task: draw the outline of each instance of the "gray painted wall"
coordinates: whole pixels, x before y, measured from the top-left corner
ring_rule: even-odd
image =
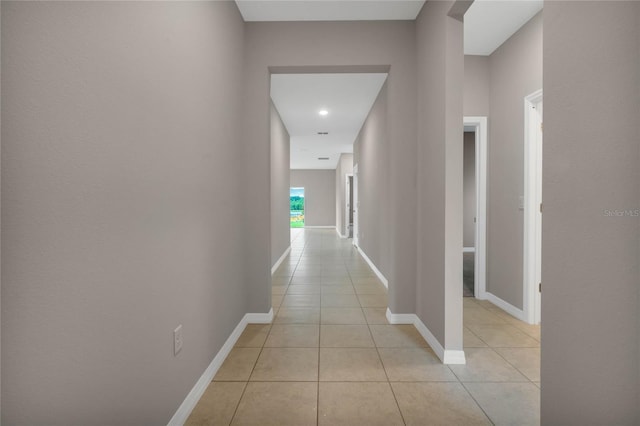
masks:
[[[454,1],[426,2],[416,21],[417,44],[418,140],[417,161],[418,165],[417,186],[418,211],[417,232],[417,314],[445,349],[462,350],[462,258],[463,164],[463,84],[464,80],[463,23],[447,15]]]
[[[372,107],[354,144],[354,165],[357,164],[358,196],[357,216],[358,220],[358,246],[377,267],[382,274],[387,278],[390,270],[390,247],[388,243],[389,239],[388,211],[384,208],[389,198],[388,187],[388,168],[385,164],[388,160],[389,145],[387,121],[387,84],[385,83]]]
[[[290,170],[290,187],[305,187],[305,226],[330,226],[335,227],[336,223],[336,197],[335,193],[336,181],[335,170]]]
[[[487,291],[518,308],[523,309],[523,253],[524,211],[519,209],[519,197],[524,195],[524,97],[542,88],[542,11],[526,24],[490,56],[490,120],[488,142],[488,167],[487,269]]]
[[[270,123],[271,189],[271,262],[273,266],[290,246],[290,187],[289,183],[290,177],[290,138],[287,130],[273,102],[270,102]]]
[[[476,215],[476,198],[475,159],[475,132],[464,132],[463,175],[463,247],[475,247],[475,224],[474,219]]]
[[[490,65],[488,56],[484,56],[464,55],[464,103],[463,110],[465,116],[490,116],[490,107],[489,103],[490,97]]]
[[[346,211],[347,202],[346,201],[346,176],[353,173],[353,159],[354,157],[352,153],[342,153],[338,162],[336,170],[336,227],[343,237],[348,237],[348,232],[345,233]]]
[[[638,122],[640,111],[640,4],[636,2],[561,2],[545,1],[544,44],[544,118],[542,266],[542,364],[541,423],[571,425],[639,425],[639,317],[639,217],[608,216],[606,210],[640,209],[640,158]]]
[[[244,171],[247,184],[247,197],[259,205],[268,205],[269,152],[268,127],[269,72],[384,72],[391,71],[387,80],[389,140],[393,141],[395,149],[388,153],[385,167],[389,175],[389,199],[379,207],[381,214],[387,214],[389,230],[389,264],[395,267],[387,273],[390,281],[389,302],[393,312],[412,313],[415,309],[415,233],[415,180],[416,170],[415,155],[416,127],[415,58],[415,23],[410,21],[395,21],[373,22],[256,22],[246,23],[245,80],[243,120]],[[246,243],[247,280],[251,283],[249,312],[268,312],[270,308],[269,243],[269,218],[261,211],[247,209],[246,232],[253,237]]]
[[[242,202],[240,182],[245,168],[239,155],[239,103],[242,86],[243,23],[234,2],[2,2],[2,24],[2,424],[83,424],[166,424],[247,310],[244,277]],[[182,323],[185,343],[179,356],[173,355],[173,329]]]

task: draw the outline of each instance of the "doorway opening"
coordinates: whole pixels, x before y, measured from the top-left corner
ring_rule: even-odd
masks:
[[[463,186],[464,195],[463,214],[463,295],[480,299],[486,299],[486,216],[487,188],[486,184],[487,168],[487,117],[464,117],[464,153]]]
[[[524,311],[527,322],[531,324],[539,324],[541,320],[541,235],[543,206],[542,201],[542,160],[543,138],[543,101],[542,90],[538,90],[524,98],[525,127],[524,202],[524,256],[523,261],[524,287]]]
[[[304,228],[305,224],[305,208],[304,187],[290,187],[290,228]]]
[[[352,237],[354,246],[358,247],[358,212],[359,208],[358,191],[358,164],[354,164],[353,174],[353,178],[352,180],[353,184],[352,189],[352,201],[353,209],[352,207],[353,228]]]
[[[353,174],[347,174],[346,176],[345,201],[345,225],[344,234],[348,238],[353,238]]]

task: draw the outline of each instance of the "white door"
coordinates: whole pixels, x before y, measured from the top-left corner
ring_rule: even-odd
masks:
[[[358,188],[358,165],[355,163],[353,173],[353,245],[358,246],[358,221],[359,211]]]

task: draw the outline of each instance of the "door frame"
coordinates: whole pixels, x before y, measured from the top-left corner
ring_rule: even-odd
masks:
[[[353,178],[353,173],[345,174],[345,206],[344,227],[343,232],[344,238],[349,238],[349,222],[350,210],[352,207],[350,201],[350,195],[351,189],[349,183],[349,177]]]
[[[474,271],[474,297],[480,299],[486,299],[486,228],[487,218],[486,214],[487,198],[487,116],[465,116],[463,122],[465,130],[475,131],[475,174],[476,196],[476,220],[474,234],[475,234]]]
[[[356,162],[353,169],[353,213],[353,245],[357,247],[359,242],[358,240],[359,222],[358,218],[359,214],[358,185],[358,165]]]
[[[540,324],[541,316],[541,295],[539,290],[541,281],[541,262],[542,186],[542,122],[543,118],[536,108],[543,103],[543,93],[541,89],[527,95],[524,99],[524,202],[524,236],[523,259],[523,285],[524,315],[529,324]]]

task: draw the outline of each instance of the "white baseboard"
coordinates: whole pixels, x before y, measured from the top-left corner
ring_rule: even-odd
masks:
[[[355,246],[358,251],[360,254],[368,264],[373,271],[387,289],[388,289],[388,281],[386,277],[381,273],[376,266],[368,257],[364,252],[359,246]]]
[[[466,358],[463,350],[446,350],[416,314],[393,314],[387,307],[386,316],[388,321],[392,324],[413,324],[418,331],[436,354],[444,364],[466,364]]]
[[[340,231],[338,227],[336,226],[335,228],[338,235],[341,239],[345,239],[349,237],[347,235],[343,235]]]
[[[273,308],[267,313],[248,313],[243,317],[202,375],[198,380],[169,422],[168,426],[182,426],[186,421],[195,407],[234,346],[247,325],[253,323],[270,323],[273,318]]]
[[[311,229],[334,229],[335,227],[335,225],[331,226],[306,226],[305,224],[304,228]]]
[[[271,274],[273,275],[278,268],[289,254],[291,250],[291,246],[288,246],[287,248],[281,256],[275,263],[272,267],[271,270]]]
[[[463,253],[475,253],[475,247],[463,247]]]
[[[272,322],[274,315],[273,309],[272,307],[268,313],[247,313],[244,318],[247,324],[267,324]]]
[[[509,303],[489,292],[484,292],[484,298],[511,315],[524,322],[528,322],[525,314],[523,310],[517,308]]]

